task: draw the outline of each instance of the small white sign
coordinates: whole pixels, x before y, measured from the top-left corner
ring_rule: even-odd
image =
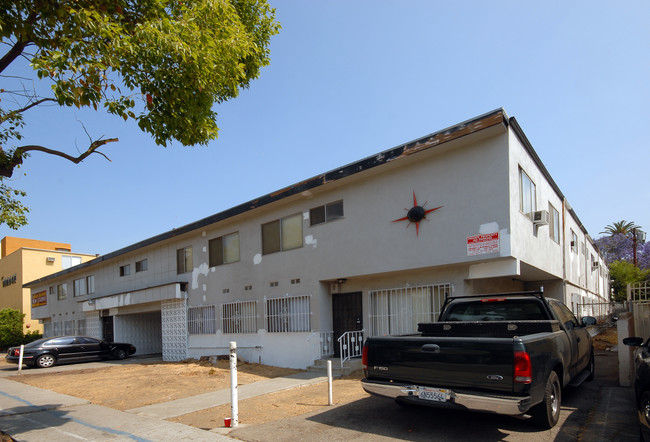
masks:
[[[472,236],[467,238],[467,256],[473,256],[499,252],[499,235],[498,231],[493,233]]]

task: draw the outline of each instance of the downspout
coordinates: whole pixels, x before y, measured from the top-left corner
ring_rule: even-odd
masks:
[[[564,297],[563,301],[566,305],[567,301],[566,295],[567,277],[567,269],[566,271],[567,264],[566,241],[566,222],[565,218],[566,208],[566,200],[564,197],[562,200],[562,248],[561,246],[562,254],[562,271],[563,291]]]

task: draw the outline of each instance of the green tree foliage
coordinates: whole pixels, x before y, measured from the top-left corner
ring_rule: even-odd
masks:
[[[6,348],[13,345],[20,345],[23,340],[23,319],[25,315],[14,309],[7,308],[0,310],[0,348]]]
[[[634,224],[634,222],[628,222],[625,220],[620,220],[622,221],[615,222],[605,227],[603,231],[599,233],[603,234],[607,234],[611,236],[618,234],[628,235],[632,233],[633,229],[641,227]]]
[[[610,276],[612,280],[612,287],[615,301],[625,301],[627,297],[626,286],[630,283],[634,283],[643,281],[650,277],[650,269],[643,270],[636,267],[631,263],[626,261],[615,261],[609,265],[610,272]]]
[[[152,136],[156,144],[164,146],[175,140],[184,145],[204,145],[218,136],[214,105],[235,97],[260,74],[260,69],[270,63],[269,39],[280,30],[274,12],[264,0],[0,0],[0,36],[7,51],[0,60],[0,72],[4,76],[8,67],[21,57],[28,59],[34,71],[34,79],[51,85],[51,93],[47,96],[0,89],[0,181],[2,188],[0,221],[13,229],[26,224],[26,209],[19,201],[22,193],[8,187],[3,183],[32,151],[37,151],[59,156],[77,164],[93,153],[105,155],[97,149],[118,138],[92,139],[86,150],[77,156],[68,155],[64,149],[33,145],[20,145],[24,128],[23,115],[31,109],[44,104],[101,110],[125,120],[135,120],[140,128]]]

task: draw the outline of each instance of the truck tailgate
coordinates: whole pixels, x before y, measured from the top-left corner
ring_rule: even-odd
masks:
[[[374,337],[367,342],[368,379],[388,381],[399,383],[412,383],[415,379],[420,385],[445,388],[459,388],[468,387],[506,393],[513,392],[513,372],[514,338],[478,338],[401,336],[399,337]]]

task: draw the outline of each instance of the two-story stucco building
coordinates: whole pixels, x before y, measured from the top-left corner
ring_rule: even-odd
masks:
[[[65,318],[84,320],[87,334],[136,344],[139,354],[161,352],[165,361],[226,353],[230,341],[237,341],[240,358],[272,365],[302,368],[337,349],[337,338],[346,332],[364,330],[365,336],[413,332],[418,322],[435,321],[445,296],[538,289],[543,284],[547,296],[563,300],[577,312],[578,304],[608,302],[608,270],[590,237],[513,117],[499,109],[240,205],[27,284],[35,292],[49,292],[47,304],[33,308],[33,317],[42,319],[47,335],[62,328],[56,324]],[[89,276],[94,279],[94,292],[77,290]],[[57,286],[68,286],[69,297],[57,300]]]

